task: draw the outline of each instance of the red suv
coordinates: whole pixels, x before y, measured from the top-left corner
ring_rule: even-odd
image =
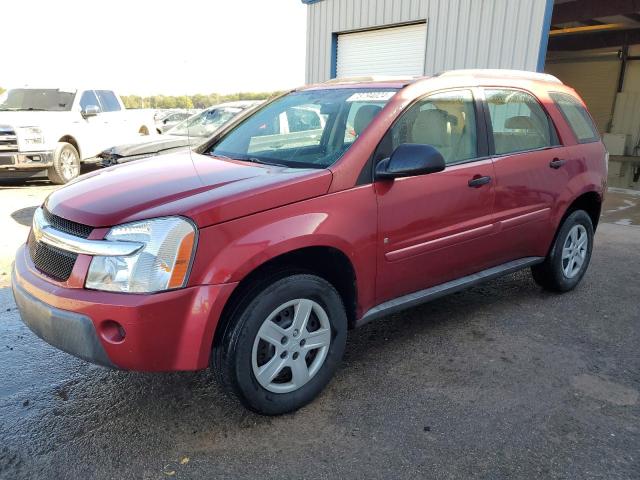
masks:
[[[28,241],[17,253],[13,275],[14,294],[24,322],[45,341],[85,360],[120,369],[167,371],[204,369],[211,363],[224,385],[250,409],[268,415],[295,410],[315,398],[332,377],[344,353],[347,330],[388,314],[529,266],[537,283],[548,290],[568,292],[580,282],[588,266],[606,185],[607,153],[579,95],[553,77],[534,73],[480,70],[447,72],[430,78],[384,81],[337,81],[298,89],[279,97],[234,122],[197,149],[131,163],[95,172],[51,194],[35,215]]]

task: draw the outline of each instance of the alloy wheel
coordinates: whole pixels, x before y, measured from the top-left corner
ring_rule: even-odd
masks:
[[[74,152],[67,148],[60,153],[60,168],[62,175],[67,181],[72,179],[76,177],[79,172],[78,159]]]
[[[582,268],[586,259],[589,245],[588,244],[589,240],[586,228],[582,224],[577,224],[572,227],[567,236],[562,251],[562,266],[563,272],[566,278],[571,279],[578,275]]]
[[[255,378],[263,388],[274,393],[288,393],[299,389],[306,384],[318,373],[325,361],[331,341],[331,326],[326,311],[315,301],[308,299],[297,299],[285,303],[276,308],[263,322],[255,338],[252,351],[252,367]]]

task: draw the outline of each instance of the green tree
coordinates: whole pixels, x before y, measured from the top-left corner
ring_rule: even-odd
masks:
[[[0,94],[4,93],[6,90],[4,88],[0,87]]]
[[[238,92],[229,94],[221,95],[217,93],[176,96],[157,95],[142,97],[138,95],[131,95],[121,96],[126,108],[151,108],[168,109],[179,108],[190,109],[195,108],[202,109],[225,102],[244,100],[264,100],[280,94],[281,92]]]

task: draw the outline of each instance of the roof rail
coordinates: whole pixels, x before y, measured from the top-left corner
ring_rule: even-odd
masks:
[[[554,83],[563,84],[563,82],[556,77],[550,74],[535,72],[518,70],[502,69],[460,69],[458,70],[450,70],[438,73],[436,76],[443,77],[465,76],[482,77],[514,78],[515,79],[531,80],[544,81]]]
[[[418,77],[406,76],[395,76],[373,75],[368,76],[346,77],[330,79],[321,83],[325,84],[348,83],[375,82],[381,82],[388,81],[392,82],[397,81],[408,81],[412,80]]]

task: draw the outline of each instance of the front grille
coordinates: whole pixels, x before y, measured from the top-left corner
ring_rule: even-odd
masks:
[[[28,246],[31,258],[36,268],[41,272],[54,280],[65,281],[70,277],[78,255],[41,242],[37,242],[31,232],[28,239]],[[43,207],[43,214],[47,223],[53,228],[57,230],[77,237],[88,238],[92,231],[93,227],[74,222],[55,215]]]
[[[55,215],[51,213],[45,208],[43,208],[43,212],[45,219],[54,229],[72,235],[83,238],[88,238],[92,231],[93,227],[71,221]]]
[[[15,132],[12,127],[4,126],[0,126],[0,153],[9,152],[18,152],[18,146],[17,137]]]
[[[37,242],[31,233],[28,239],[28,246],[31,258],[36,268],[41,272],[55,280],[62,281],[67,281],[71,274],[77,258],[77,254],[65,251],[41,242]]]

